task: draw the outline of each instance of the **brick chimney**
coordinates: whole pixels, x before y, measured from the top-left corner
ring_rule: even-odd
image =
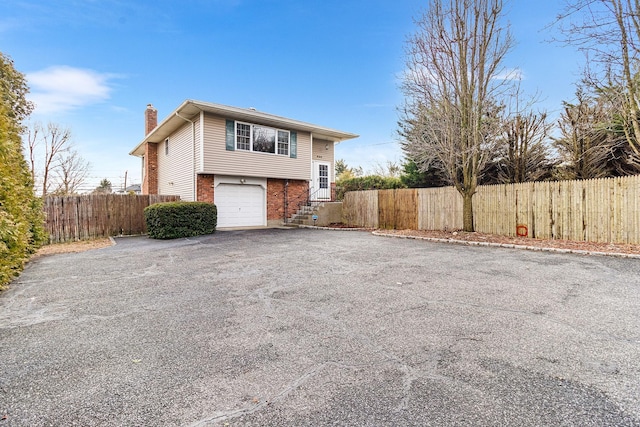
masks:
[[[146,142],[145,147],[145,151],[143,159],[144,164],[143,171],[142,194],[158,194],[158,183],[157,160],[157,143],[151,142]],[[148,104],[145,113],[145,137],[157,127],[157,111],[152,104]]]
[[[147,135],[156,128],[158,123],[157,120],[157,111],[152,104],[148,104],[145,113],[145,136]]]

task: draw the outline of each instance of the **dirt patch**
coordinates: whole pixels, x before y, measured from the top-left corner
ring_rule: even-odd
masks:
[[[514,237],[504,236],[475,232],[451,231],[415,230],[378,230],[383,233],[390,234],[419,237],[472,242],[484,242],[500,244],[508,244],[544,248],[566,249],[580,251],[631,254],[640,254],[640,245],[613,243],[608,243],[586,242],[562,240],[548,239],[537,239],[522,237]]]
[[[85,251],[107,247],[113,245],[112,239],[107,238],[103,238],[101,239],[91,240],[45,245],[38,250],[34,256],[40,256],[56,254],[84,252]]]

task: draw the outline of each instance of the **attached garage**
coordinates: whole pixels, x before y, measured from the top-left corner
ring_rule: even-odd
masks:
[[[217,228],[234,227],[259,226],[266,226],[266,179],[263,185],[260,179],[242,179],[238,177],[227,177],[221,178],[215,177],[214,202],[217,207],[218,215]]]

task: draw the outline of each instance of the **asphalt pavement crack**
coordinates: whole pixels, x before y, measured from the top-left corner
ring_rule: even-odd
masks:
[[[331,362],[324,362],[313,367],[305,372],[300,376],[289,383],[281,390],[273,396],[253,405],[228,411],[219,412],[211,417],[196,422],[190,425],[190,427],[196,427],[205,426],[211,424],[216,424],[220,422],[241,417],[246,415],[250,415],[263,409],[268,406],[285,400],[291,392],[297,389],[328,366],[332,365],[337,366],[341,366]]]

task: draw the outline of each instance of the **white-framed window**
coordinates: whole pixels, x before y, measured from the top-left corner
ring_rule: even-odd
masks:
[[[277,142],[277,154],[288,156],[289,154],[289,145],[290,135],[288,131],[277,130],[278,137]]]
[[[236,123],[236,149],[241,150],[251,150],[251,125],[243,123]]]
[[[236,122],[235,137],[236,150],[240,150],[266,153],[289,156],[290,135],[289,131],[269,127],[261,125],[240,122]]]

